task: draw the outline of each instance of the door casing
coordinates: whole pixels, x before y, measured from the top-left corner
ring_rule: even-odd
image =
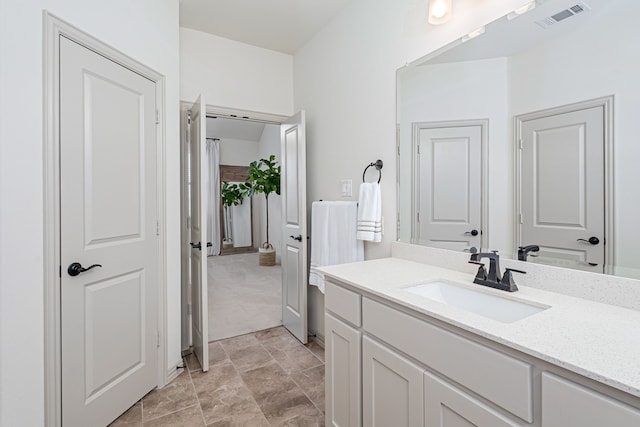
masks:
[[[613,173],[614,163],[614,136],[613,132],[614,116],[613,110],[614,102],[614,95],[608,96],[519,115],[514,117],[514,142],[516,146],[514,152],[515,169],[514,192],[514,211],[515,243],[513,257],[517,260],[517,249],[522,243],[520,222],[518,217],[522,210],[521,206],[522,166],[521,150],[519,149],[523,122],[576,111],[597,107],[603,108],[604,144],[603,150],[604,172],[604,214],[605,222],[604,226],[606,242],[604,249],[605,274],[613,274],[615,263],[614,230],[614,177]]]
[[[43,217],[44,237],[43,257],[44,331],[44,356],[45,426],[61,426],[62,420],[61,333],[61,312],[60,297],[61,293],[60,224],[60,173],[59,102],[60,98],[59,75],[59,38],[63,36],[155,82],[158,119],[160,126],[157,135],[157,212],[159,224],[160,242],[157,255],[159,280],[157,325],[160,341],[157,355],[158,359],[157,386],[162,387],[179,373],[174,369],[167,369],[166,270],[165,256],[166,252],[165,195],[165,174],[164,165],[165,155],[164,88],[165,84],[163,75],[51,14],[46,9],[43,13],[43,25],[44,41],[43,58],[44,122],[43,149],[44,183]]]

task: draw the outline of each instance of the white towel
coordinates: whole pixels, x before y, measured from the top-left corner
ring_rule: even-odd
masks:
[[[363,243],[356,238],[357,202],[327,201],[312,203],[311,234],[311,261],[309,277],[309,284],[318,286],[319,290],[324,294],[324,274],[316,269],[319,267],[360,261],[364,261],[364,252]]]
[[[382,218],[381,197],[380,186],[378,182],[373,183],[361,183],[359,191],[358,220],[357,223],[357,239],[365,241],[382,242]]]

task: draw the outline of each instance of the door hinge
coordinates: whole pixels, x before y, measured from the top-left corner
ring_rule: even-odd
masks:
[[[157,332],[157,348],[161,347],[160,346],[160,339],[161,339],[160,335],[160,331],[158,329]]]
[[[417,222],[420,222],[420,214],[421,213],[417,212],[417,218],[416,216]]]
[[[157,220],[156,225],[156,235],[159,236],[160,234],[160,224],[159,220]]]
[[[156,109],[156,124],[160,124],[160,118],[159,111],[160,110]]]
[[[519,213],[519,223],[522,224],[523,224],[523,217],[522,213]]]
[[[61,279],[62,275],[62,267],[63,266],[59,265],[59,276]]]
[[[418,144],[417,147],[417,154],[419,155],[421,154],[420,149],[420,144]]]
[[[400,147],[398,144],[397,149],[397,155],[400,156]]]
[[[521,137],[519,140],[519,149],[522,150],[523,148],[523,140]]]

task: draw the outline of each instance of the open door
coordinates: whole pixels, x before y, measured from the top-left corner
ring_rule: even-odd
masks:
[[[282,172],[281,176],[282,216],[282,239],[283,245],[281,258],[282,268],[282,304],[283,310],[282,317],[283,325],[303,343],[307,343],[307,236],[306,191],[306,160],[305,113],[302,111],[283,122],[281,126],[281,144]]]
[[[206,132],[205,106],[202,97],[198,97],[191,110],[190,123],[190,146],[191,180],[190,190],[191,206],[191,286],[192,308],[192,330],[193,350],[204,372],[208,371],[208,307],[207,284],[207,261],[206,220],[207,214],[206,193],[207,189]]]

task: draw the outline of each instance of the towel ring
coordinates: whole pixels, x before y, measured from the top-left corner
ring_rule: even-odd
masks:
[[[366,172],[369,168],[373,166],[377,169],[379,173],[379,177],[377,182],[380,183],[381,177],[381,170],[383,166],[383,164],[382,160],[377,160],[375,163],[373,162],[368,165],[365,169],[363,173],[363,183],[366,182],[365,179]]]

